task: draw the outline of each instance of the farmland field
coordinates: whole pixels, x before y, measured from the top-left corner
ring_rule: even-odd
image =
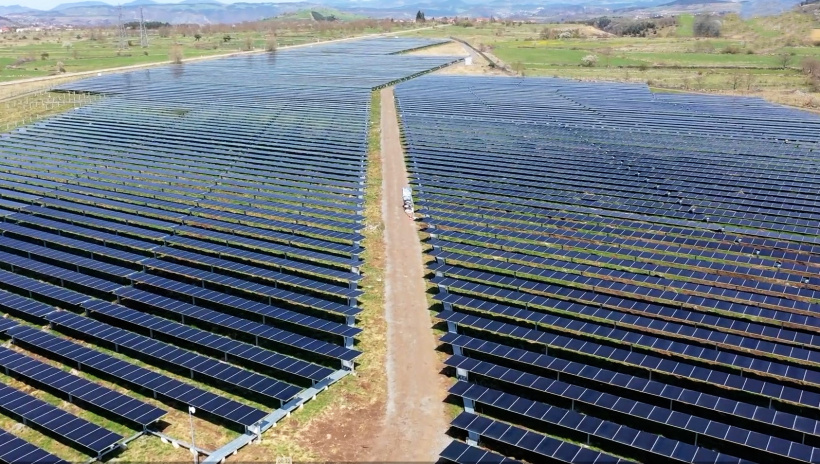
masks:
[[[520,75],[646,83],[655,88],[724,93],[750,94],[764,97],[772,101],[808,108],[820,108],[820,97],[800,67],[806,59],[820,57],[820,50],[811,39],[812,28],[817,27],[811,15],[791,12],[779,16],[746,20],[731,15],[723,18],[721,38],[692,38],[692,16],[679,16],[677,25],[658,29],[646,37],[617,37],[586,25],[572,24],[464,23],[443,30],[419,31],[416,36],[451,36],[466,40],[473,46],[490,54]],[[548,39],[543,34],[550,29],[556,34],[563,32],[570,34],[570,38]],[[591,54],[596,58],[594,66],[582,66],[583,59]]]

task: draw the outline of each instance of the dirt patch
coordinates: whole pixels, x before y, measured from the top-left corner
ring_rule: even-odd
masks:
[[[414,54],[423,54],[429,56],[472,56],[472,64],[468,65],[463,61],[439,70],[434,74],[451,75],[484,75],[488,76],[493,75],[505,76],[508,75],[494,67],[491,66],[489,61],[465,45],[458,42],[453,41],[446,44],[427,48],[414,52]]]
[[[409,55],[428,56],[465,56],[469,54],[459,42],[451,41],[444,44],[425,48],[408,53]]]

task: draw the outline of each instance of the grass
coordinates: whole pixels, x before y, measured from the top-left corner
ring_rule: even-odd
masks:
[[[54,94],[45,92],[41,92],[14,99],[0,102],[0,132],[8,132],[20,126],[94,102],[98,97],[83,95]]]
[[[149,47],[141,48],[137,31],[128,31],[127,39],[131,45],[120,51],[120,42],[115,29],[28,32],[0,35],[0,83],[17,80],[58,74],[58,63],[62,63],[66,72],[82,72],[136,65],[142,65],[169,61],[172,48],[179,47],[184,59],[229,54],[246,50],[246,43],[249,39],[254,50],[264,51],[269,35],[275,33],[278,46],[289,46],[343,38],[366,34],[386,32],[387,25],[375,22],[357,25],[346,22],[322,22],[320,27],[308,21],[276,20],[256,23],[254,27],[250,26],[222,31],[181,27],[167,31],[149,31]],[[391,24],[388,29],[413,28],[412,24]],[[227,35],[231,40],[224,40]]]
[[[676,30],[676,35],[679,37],[694,37],[694,15],[690,14],[681,14],[677,20],[678,22]]]
[[[417,31],[416,36],[429,37],[453,36],[467,41],[477,48],[484,49],[525,76],[557,77],[586,80],[624,81],[647,84],[656,89],[728,93],[760,96],[775,102],[808,108],[820,108],[820,94],[813,91],[800,67],[803,59],[820,56],[820,46],[814,46],[811,37],[816,24],[810,15],[790,11],[779,16],[746,20],[734,15],[723,17],[723,37],[708,39],[692,37],[693,15],[682,15],[676,25],[649,37],[600,37],[592,33],[582,33],[580,38],[541,40],[539,32],[545,25],[531,24],[481,24],[474,26],[452,26],[443,30]],[[597,65],[589,68],[581,66],[582,58],[591,54],[598,56]],[[784,69],[779,57],[786,54],[792,57]],[[554,27],[571,28],[571,24]]]
[[[285,14],[280,17],[281,20],[292,20],[296,19],[301,20],[313,20],[312,12],[318,13],[326,17],[333,16],[338,20],[347,21],[353,20],[366,19],[366,17],[358,14],[343,12],[332,8],[322,7],[313,8],[302,10],[292,13]]]

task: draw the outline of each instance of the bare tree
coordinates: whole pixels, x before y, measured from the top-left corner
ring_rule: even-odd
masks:
[[[604,57],[604,59],[605,67],[609,68],[610,67],[610,63],[613,52],[613,51],[612,47],[605,47],[603,48],[598,50],[598,53]]]
[[[779,66],[783,69],[787,68],[791,62],[793,58],[790,54],[786,53],[784,53],[777,56],[777,62]]]
[[[751,73],[747,73],[745,77],[746,89],[747,91],[751,91],[757,79],[755,74]]]
[[[694,18],[693,31],[694,35],[698,37],[720,37],[722,25],[719,19],[708,15],[698,15]]]
[[[169,53],[169,57],[170,61],[174,64],[181,64],[184,56],[183,51],[181,45],[175,44],[170,48]]]
[[[742,81],[742,77],[740,73],[738,72],[733,72],[731,76],[732,90],[737,90]]]
[[[705,82],[706,74],[702,72],[698,72],[694,78],[695,83],[698,89],[699,90],[703,90],[705,87]]]
[[[278,42],[275,34],[274,34],[267,36],[266,43],[266,51],[271,52],[273,52],[277,50],[278,46]]]
[[[254,48],[254,43],[253,39],[249,36],[247,36],[244,41],[242,49],[245,51],[252,51]]]
[[[812,57],[808,57],[803,60],[802,65],[802,70],[806,75],[811,77],[820,78],[820,59]]]

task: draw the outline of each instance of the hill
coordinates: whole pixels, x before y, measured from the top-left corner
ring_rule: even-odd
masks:
[[[331,16],[341,19],[357,19],[365,17],[413,20],[417,11],[424,11],[427,18],[454,17],[485,17],[547,22],[569,22],[610,15],[644,17],[667,16],[685,13],[741,13],[745,16],[779,13],[797,5],[801,0],[583,0],[576,2],[561,0],[527,1],[495,0],[324,0],[320,3],[308,1],[273,3],[221,3],[215,0],[182,0],[178,3],[158,3],[154,0],[135,0],[123,5],[124,16],[128,21],[136,18],[141,7],[147,20],[178,24],[187,23],[204,24],[254,21],[285,15],[294,18],[319,20]],[[115,24],[118,16],[118,6],[100,1],[84,1],[62,4],[49,11],[45,11],[22,7],[0,7],[0,13],[21,24],[65,25],[70,24],[79,26]]]
[[[317,7],[283,14],[275,19],[282,20],[296,20],[331,21],[336,20],[349,21],[367,18],[369,16],[347,12],[332,8],[322,7]]]
[[[81,2],[67,3],[61,4],[55,7],[50,10],[51,12],[69,10],[74,8],[97,7],[110,7],[111,5],[107,3],[100,1],[83,1]]]

